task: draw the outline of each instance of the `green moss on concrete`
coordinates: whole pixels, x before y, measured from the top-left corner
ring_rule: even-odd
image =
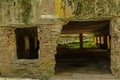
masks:
[[[81,0],[77,0],[77,4],[75,5],[77,5],[73,14],[74,16],[75,14],[75,17],[81,16],[80,15],[82,12],[81,13],[82,9],[82,1]]]
[[[31,0],[21,0],[20,2],[22,10],[22,13],[21,14],[23,18],[22,19],[23,22],[26,23],[27,23],[30,17],[30,15],[32,8]]]
[[[65,16],[67,15],[65,15],[67,12],[66,11],[69,6],[69,10],[71,7],[71,11],[73,15],[73,17],[81,19],[88,18],[97,17],[95,18],[101,17],[105,17],[105,16],[107,17],[115,15],[113,16],[119,16],[120,14],[120,9],[117,7],[120,7],[120,2],[119,0],[115,1],[117,0],[91,0],[93,1],[89,0],[60,0],[62,1],[61,6],[62,10],[63,10]]]

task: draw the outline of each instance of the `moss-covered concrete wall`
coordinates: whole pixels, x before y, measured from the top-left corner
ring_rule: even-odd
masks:
[[[1,52],[0,55],[0,76],[15,77],[27,77],[36,78],[40,78],[42,74],[40,73],[40,69],[41,69],[39,64],[40,58],[36,59],[18,59],[17,54],[17,47],[16,40],[16,36],[15,32],[16,28],[10,26],[2,27],[0,26],[0,51]],[[38,35],[41,36],[41,34]]]
[[[42,23],[50,23],[54,21],[55,20],[51,19],[50,18],[55,15],[55,11],[54,0],[0,0],[0,25],[2,26],[11,25],[13,26],[20,27],[17,25],[21,25],[19,26],[27,24],[32,25]]]
[[[18,25],[23,24],[29,24],[33,23],[33,17],[35,6],[34,8],[36,1],[37,0],[0,0],[0,25],[2,26],[16,24],[20,24]]]
[[[55,2],[54,1],[56,0],[38,0],[36,6],[36,14],[33,16],[35,16],[34,19],[34,23],[37,24],[53,24],[56,20],[57,16],[56,18],[55,9]]]
[[[55,63],[56,65],[55,59],[55,55],[57,52],[56,48],[57,50],[58,40],[59,34],[60,34],[62,29],[63,23],[61,22],[59,23],[58,23],[51,25],[52,24],[46,25],[39,25],[38,30],[38,38],[40,42],[39,57],[40,61],[39,59],[40,70],[41,78],[43,78],[43,80],[46,78],[48,78],[53,75],[55,74]]]
[[[93,1],[89,0],[55,0],[56,5],[55,6],[56,15],[58,15],[60,19],[61,18],[69,18],[73,17],[71,18],[86,19],[94,19],[98,18],[97,19],[105,17],[106,19],[106,17],[108,18],[114,16],[119,16],[120,14],[120,8],[119,10],[120,4],[120,0],[91,0]]]
[[[115,16],[120,16],[120,8],[119,10],[120,5],[120,1],[118,0],[83,0],[0,0],[0,24],[1,26],[8,25],[14,25],[19,24],[17,25],[26,24],[50,24],[55,22],[59,19],[72,19],[87,20],[91,20],[106,19]]]
[[[110,31],[111,39],[111,68],[112,72],[115,76],[120,77],[120,49],[119,51],[120,47],[120,17],[116,17],[112,19],[111,20],[111,27]]]
[[[16,35],[15,33],[16,29],[17,28],[8,26],[6,27],[0,27],[0,53],[0,74],[1,76],[14,77],[27,77],[36,78],[40,78],[40,80],[45,78],[45,80],[51,76],[55,73],[54,71],[56,62],[55,61],[55,57],[58,38],[60,33],[62,29],[62,27],[64,23],[62,22],[54,24],[39,25],[35,27],[37,27],[37,32],[39,43],[38,59],[18,59],[17,52],[18,45],[16,43]],[[24,45],[24,40],[23,43]]]
[[[12,76],[25,77],[33,77],[31,76],[38,77],[38,76],[43,77],[43,78],[47,76],[48,77],[54,74],[55,62],[55,58],[57,43],[58,38],[62,27],[66,22],[60,20],[62,19],[69,20],[73,19],[78,20],[94,20],[107,19],[111,19],[111,17],[119,16],[120,16],[120,0],[69,0],[0,0],[0,51],[0,72],[1,72],[3,76],[8,75]],[[38,36],[40,43],[39,56],[38,60],[32,60],[34,61],[26,60],[18,60],[16,56],[16,40],[14,30],[15,32],[16,27],[32,27],[29,25],[33,25],[36,26],[37,23],[38,32]],[[119,55],[119,44],[119,21],[119,17],[118,18],[114,23],[114,19],[111,23],[112,29],[110,30],[113,30],[111,34],[113,43],[110,43],[113,45],[111,49],[111,66],[112,71],[115,75],[119,76],[120,72],[120,60],[118,55]],[[113,33],[116,33],[115,38]],[[22,26],[22,25],[26,25],[27,26]],[[117,49],[116,47],[117,44]]]

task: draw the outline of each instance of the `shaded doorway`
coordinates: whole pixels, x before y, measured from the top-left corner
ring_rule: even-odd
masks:
[[[35,27],[31,28],[17,28],[15,31],[16,35],[16,39],[17,51],[17,58],[20,59],[37,59],[38,57],[39,42],[37,38],[38,38],[37,32],[37,28]]]
[[[110,21],[108,20],[104,20],[106,21],[81,21],[83,22],[75,21],[71,21],[67,24],[63,26],[63,29],[61,33],[62,37],[60,36],[59,42],[60,41],[65,40],[67,43],[63,44],[58,44],[56,58],[56,74],[69,73],[82,73],[89,74],[87,73],[94,74],[111,74],[110,65],[110,39],[111,41],[109,32],[110,33],[109,29],[110,25]],[[72,38],[71,40],[75,40],[76,36],[78,37],[77,42],[78,43],[74,45],[73,43],[77,43],[76,42],[69,43],[70,42],[70,38]],[[87,36],[89,36],[92,34],[93,35],[92,38],[92,41],[90,41],[91,39],[91,38],[87,37],[87,40],[83,39]],[[71,44],[75,46],[75,47],[74,47],[68,46]],[[87,46],[91,44],[92,43],[90,42],[94,43],[92,46]],[[61,39],[61,38],[66,38],[66,41],[65,39]],[[80,47],[76,47],[78,44],[79,46]],[[68,35],[72,35],[68,37]],[[84,36],[85,34],[86,36]],[[63,36],[64,34],[64,37]]]

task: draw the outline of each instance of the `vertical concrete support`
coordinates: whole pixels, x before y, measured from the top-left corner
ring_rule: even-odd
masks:
[[[107,35],[104,35],[104,43],[105,49],[109,48],[107,46]]]
[[[98,43],[97,38],[98,37],[94,37],[94,41],[96,48],[97,46],[97,41]]]
[[[98,39],[96,35],[96,48],[98,45]]]
[[[96,38],[97,40],[96,47],[99,48],[100,46],[100,37],[98,35]]]
[[[99,36],[99,39],[101,45],[101,36]]]
[[[100,37],[97,37],[97,40],[100,45]]]
[[[15,28],[9,27],[0,27],[0,71],[3,76],[9,75],[10,77],[11,73],[10,74],[11,70],[12,64],[11,66],[12,61],[15,61],[16,59],[16,44],[15,31],[14,32]]]
[[[111,37],[107,36],[107,44],[109,50],[110,48],[110,38]]]
[[[94,42],[96,45],[97,41],[96,37],[94,37],[94,38]]]
[[[101,37],[101,44],[104,44],[104,37]]]
[[[57,43],[59,35],[60,34],[62,29],[62,25],[58,24],[53,24],[55,25],[39,25],[38,30],[38,38],[40,42],[39,58],[40,59],[39,61],[40,69],[40,73],[43,80],[45,77],[49,77],[54,74],[55,68],[55,63],[56,65],[55,60],[56,49],[58,42]]]
[[[81,32],[79,35],[80,44],[80,48],[83,48],[83,34]]]
[[[120,77],[120,17],[116,17],[112,19],[111,20],[111,25],[110,29],[111,41],[111,67],[112,73],[116,76]]]

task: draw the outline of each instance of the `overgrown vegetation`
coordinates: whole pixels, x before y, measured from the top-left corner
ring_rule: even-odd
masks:
[[[94,35],[92,34],[84,34],[83,37],[84,42],[83,40],[83,46],[84,48],[88,48],[95,47],[95,44],[93,38],[94,40]]]

